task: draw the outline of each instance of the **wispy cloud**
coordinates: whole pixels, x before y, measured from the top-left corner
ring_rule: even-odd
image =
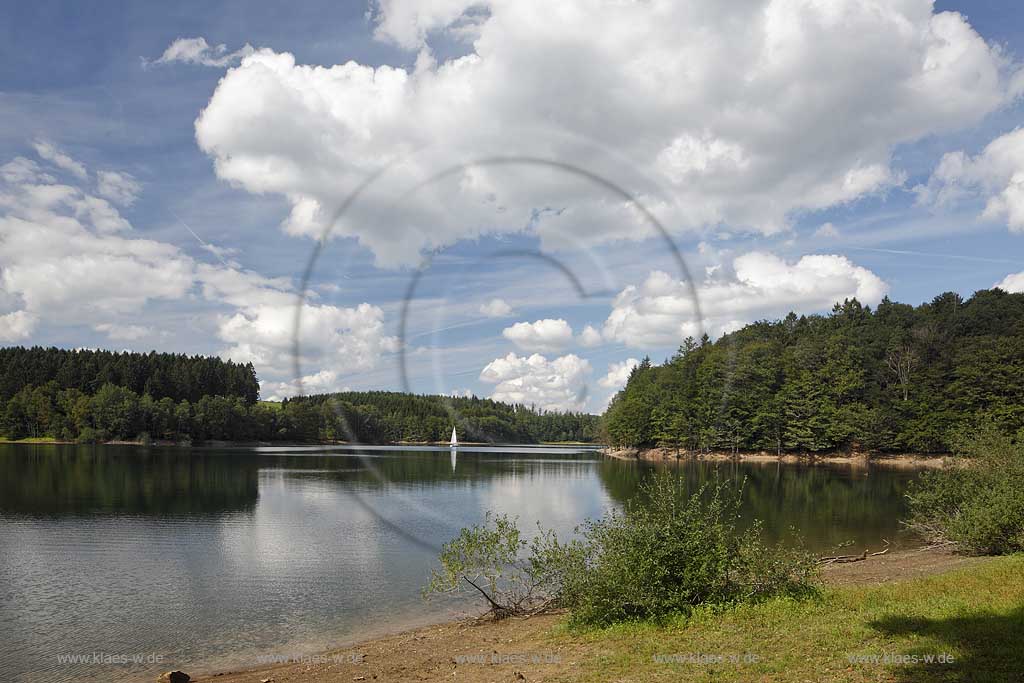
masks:
[[[152,61],[142,58],[143,66],[168,64],[176,62],[211,67],[217,67],[221,68],[238,63],[245,57],[254,53],[255,49],[247,43],[237,50],[229,52],[225,44],[209,45],[203,36],[193,38],[178,38],[169,45],[158,59]]]
[[[69,172],[76,177],[83,180],[87,178],[88,174],[85,166],[62,151],[49,141],[43,140],[37,140],[32,144],[38,155],[45,160],[49,161],[59,168]]]

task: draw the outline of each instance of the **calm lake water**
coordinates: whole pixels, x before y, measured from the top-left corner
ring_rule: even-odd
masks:
[[[566,536],[579,522],[625,503],[652,467],[601,458],[597,453],[566,448],[515,447],[448,450],[376,448],[356,452],[343,447],[292,447],[189,449],[0,445],[0,670],[3,680],[36,682],[149,680],[159,672],[178,667],[192,674],[257,665],[262,657],[307,655],[388,631],[469,614],[479,606],[436,601],[426,605],[418,593],[436,559],[435,547],[492,510],[519,516],[524,528],[538,521]],[[915,472],[769,464],[688,463],[679,470],[691,488],[717,477],[746,477],[745,515],[763,519],[769,539],[785,537],[790,526],[799,529],[809,546],[823,551],[845,541],[878,547],[883,537],[903,546],[915,542],[899,530],[904,491]]]

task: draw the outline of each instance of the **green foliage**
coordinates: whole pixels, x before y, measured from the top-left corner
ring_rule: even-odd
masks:
[[[610,445],[644,447],[663,445],[693,450],[755,450],[811,452],[866,449],[886,451],[947,452],[952,448],[951,434],[980,421],[991,421],[1008,435],[1024,430],[1024,294],[1010,294],[997,289],[978,291],[967,301],[950,292],[916,308],[884,299],[874,312],[853,299],[837,305],[828,316],[787,316],[784,320],[756,322],[715,341],[687,339],[676,355],[658,367],[646,360],[634,370],[625,388],[612,400],[599,428]]]
[[[84,444],[95,444],[105,440],[100,432],[91,427],[86,427],[81,430],[76,439],[77,443]]]
[[[423,592],[426,598],[434,594],[473,590],[483,595],[490,605],[491,614],[498,618],[531,612],[550,603],[559,583],[559,570],[566,556],[553,533],[542,531],[530,541],[525,540],[515,521],[504,515],[494,515],[488,511],[484,524],[462,529],[457,537],[444,544],[439,557],[440,569],[433,569],[430,580]]]
[[[1024,445],[1015,443],[993,424],[982,426],[974,438],[958,434],[954,443],[959,453],[969,459],[964,464],[926,473],[919,479],[908,494],[911,512],[908,524],[933,542],[950,544],[969,554],[1006,554],[1024,551]]]
[[[591,441],[595,436],[597,417],[588,414],[546,412],[484,399],[416,395],[391,392],[360,392],[296,398],[279,403],[251,402],[243,395],[204,394],[176,401],[169,396],[159,397],[111,382],[103,383],[92,395],[77,388],[64,388],[54,379],[40,386],[24,385],[6,401],[0,397],[0,433],[10,439],[51,438],[73,441],[138,440],[144,433],[147,438],[178,441],[281,441],[308,442],[335,440],[380,443],[407,441],[447,441],[454,423],[464,441],[535,443],[539,441]],[[87,363],[88,356],[76,360]]]
[[[759,523],[742,533],[736,529],[741,492],[728,483],[702,487],[690,496],[683,493],[676,476],[666,473],[654,477],[645,487],[646,502],[631,501],[623,514],[613,514],[584,524],[578,559],[565,576],[559,602],[570,609],[572,623],[603,625],[624,621],[661,619],[672,614],[685,613],[697,605],[723,605],[756,601],[774,595],[799,595],[811,590],[815,566],[814,559],[802,551],[762,545]]]
[[[206,395],[239,396],[248,404],[254,403],[259,397],[259,384],[252,364],[238,364],[218,358],[164,353],[113,352],[104,350],[8,347],[0,349],[0,400],[8,400],[27,387],[42,387],[53,381],[58,389],[74,389],[92,395],[105,384],[126,388],[138,395],[148,395],[157,400],[167,397],[175,401],[188,400],[194,402]]]
[[[368,391],[297,397],[286,402],[285,406],[292,409],[316,409],[306,414],[309,420],[320,420],[320,428],[328,438],[366,443],[423,442],[447,441],[454,423],[462,441],[518,443],[561,442],[567,441],[588,442],[595,440],[598,417],[583,413],[548,412],[521,405],[507,404],[476,397],[451,397],[435,395],[417,395],[396,392]]]
[[[132,390],[106,383],[91,399],[91,409],[90,413],[92,425],[97,431],[113,435],[117,438],[134,438],[139,432],[143,424],[143,419],[140,413],[139,398]]]
[[[464,530],[442,548],[439,570],[434,570],[425,594],[476,589],[484,595],[498,617],[556,604],[569,609],[572,624],[603,625],[634,620],[660,620],[674,614],[686,613],[698,605],[726,605],[754,602],[777,595],[800,596],[812,591],[816,564],[813,557],[799,550],[763,545],[758,524],[744,532],[736,530],[740,492],[726,483],[703,487],[690,496],[685,495],[677,477],[663,472],[642,488],[643,502],[631,501],[623,513],[611,513],[600,520],[590,520],[577,530],[579,538],[562,545],[551,531],[541,531],[528,543],[512,519],[488,515],[486,523]]]

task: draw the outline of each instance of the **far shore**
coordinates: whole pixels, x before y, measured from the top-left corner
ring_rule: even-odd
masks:
[[[496,446],[512,446],[537,447],[550,446],[599,448],[606,457],[620,460],[653,463],[681,463],[690,461],[772,463],[815,465],[844,465],[852,467],[876,466],[905,469],[942,468],[952,456],[948,454],[886,453],[861,452],[791,453],[778,454],[765,451],[732,453],[727,451],[700,452],[665,447],[645,448],[612,448],[598,444],[579,442],[542,442],[534,444],[508,444],[477,442],[461,442],[457,447]],[[426,446],[449,447],[449,442],[405,441],[382,444],[363,444],[340,440],[313,442],[262,441],[214,441],[192,442],[153,439],[147,442],[140,440],[120,440],[86,444],[70,441],[46,438],[33,438],[14,440],[0,438],[0,445],[87,445],[177,448],[213,448],[341,446]]]
[[[728,461],[817,465],[844,465],[855,467],[877,466],[908,469],[927,468],[942,468],[951,456],[947,454],[883,453],[858,452],[854,453],[835,452],[819,453],[786,453],[778,454],[765,451],[732,453],[727,451],[715,451],[707,452],[679,450],[673,448],[657,447],[648,449],[628,448],[617,449],[607,448],[602,452],[608,457],[623,460],[656,463],[678,463],[690,461],[724,462]]]
[[[195,442],[154,439],[148,441],[136,440],[122,440],[104,441],[91,443],[45,438],[30,438],[15,440],[0,438],[0,445],[67,445],[90,446],[124,446],[147,447],[175,447],[186,448],[276,446],[305,446],[328,445],[344,445],[348,443],[343,441],[315,442],[262,441],[230,441],[216,440]]]
[[[963,557],[941,549],[917,549],[894,552],[857,563],[831,565],[821,572],[826,591],[823,600],[775,608],[755,606],[666,629],[640,625],[577,633],[567,629],[563,612],[495,621],[488,619],[464,619],[368,639],[347,647],[277,665],[200,675],[196,683],[325,683],[336,681],[505,681],[586,680],[642,681],[669,674],[668,680],[688,680],[678,675],[703,671],[695,667],[669,668],[652,661],[652,652],[733,652],[758,652],[765,642],[778,640],[779,619],[798,631],[791,634],[795,665],[782,664],[785,675],[770,680],[805,681],[813,671],[831,673],[824,680],[869,680],[853,676],[847,663],[835,654],[847,648],[879,647],[879,643],[852,638],[850,643],[832,643],[827,631],[834,628],[836,609],[852,610],[854,614],[887,602],[897,612],[902,604],[908,610],[935,591],[946,592],[963,581],[1004,585],[1008,578],[1020,577],[1021,563],[1010,558]],[[727,680],[748,680],[741,667],[723,667]],[[884,646],[894,648],[914,646],[890,641]],[[832,644],[827,648],[814,647],[815,639]],[[886,601],[873,597],[873,593],[889,595]]]
[[[215,440],[191,442],[160,439],[153,439],[148,441],[136,440],[118,440],[89,443],[40,437],[12,440],[0,437],[0,445],[12,444],[19,445],[83,445],[156,447],[207,448],[212,447],[325,446],[390,446],[394,447],[413,446],[427,446],[450,447],[450,441],[403,441],[380,444],[374,444],[335,440],[309,442],[293,441],[233,441]],[[481,446],[570,447],[576,446],[592,448],[604,446],[600,444],[582,442],[545,442],[516,444],[504,443],[472,442],[467,441],[456,444],[456,448]]]

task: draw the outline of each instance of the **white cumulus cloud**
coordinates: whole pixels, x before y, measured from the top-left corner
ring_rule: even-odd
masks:
[[[618,390],[625,386],[631,372],[641,362],[635,358],[628,358],[626,360],[609,364],[607,374],[598,381],[599,385],[609,389]]]
[[[220,354],[240,362],[250,362],[275,375],[286,375],[291,371],[296,318],[296,294],[287,279],[269,279],[255,273],[202,264],[198,266],[198,277],[207,298],[226,302],[238,307],[234,314],[221,316],[218,325],[218,337],[229,344]],[[383,310],[366,302],[350,308],[306,302],[302,307],[299,326],[300,360],[303,367],[319,367],[335,375],[312,373],[311,384],[319,390],[337,390],[336,380],[344,374],[374,368],[382,353],[396,351],[398,347],[397,338],[384,334]],[[277,388],[284,392],[286,384]]]
[[[324,369],[314,373],[303,376],[300,382],[293,381],[287,382],[261,382],[261,395],[266,400],[277,401],[294,396],[300,393],[306,395],[330,393],[349,391],[349,387],[342,382],[340,374],[336,371],[329,369]]]
[[[351,372],[373,367],[382,350],[395,351],[397,347],[394,338],[383,335],[383,311],[378,307],[364,303],[350,308],[304,305],[299,332],[302,354],[308,363],[331,364]],[[285,373],[291,354],[296,310],[292,304],[244,306],[242,310],[221,320],[218,332],[221,339],[232,344],[222,354],[239,361],[251,361],[263,367]]]
[[[578,340],[580,345],[586,348],[592,348],[600,345],[603,341],[603,339],[600,332],[591,325],[586,325],[584,329],[580,334]]]
[[[97,314],[106,315],[139,311],[147,301],[180,299],[192,287],[192,261],[174,246],[150,240],[129,238],[132,227],[109,202],[75,186],[56,183],[38,168],[34,173],[13,176],[3,187],[0,213],[0,291],[20,301],[24,311],[39,319],[58,320],[67,323],[92,322]],[[36,143],[40,157],[57,166],[68,165],[52,148]],[[81,176],[88,176],[83,166]]]
[[[197,263],[174,245],[136,237],[133,228],[112,204],[80,187],[58,183],[38,162],[20,157],[0,167],[0,319],[0,342],[16,342],[26,339],[41,325],[89,325],[112,340],[132,341],[158,333],[154,326],[136,322],[152,302],[181,302],[199,294],[218,308],[209,315],[220,340],[227,344],[220,354],[241,361],[253,361],[269,387],[294,386],[292,356],[296,292],[288,278],[270,278],[229,265]],[[308,369],[311,388],[337,387],[343,375],[373,367],[382,354],[398,349],[396,339],[383,333],[383,310],[366,302],[347,308],[310,301],[303,306],[300,332],[302,368]],[[39,157],[55,167],[63,162],[45,146]],[[121,190],[130,176],[118,174]]]
[[[479,307],[479,312],[483,315],[490,318],[496,318],[510,316],[513,312],[512,308],[505,300],[498,298],[494,298]]]
[[[530,405],[546,410],[565,411],[581,410],[587,398],[586,378],[592,370],[588,361],[571,354],[549,360],[538,353],[527,357],[510,353],[504,357],[496,359],[487,365],[480,374],[480,381],[496,385],[490,396],[493,400]]]
[[[916,188],[920,201],[942,207],[967,199],[980,198],[986,202],[981,216],[985,218],[1004,221],[1012,232],[1024,232],[1024,129],[1018,129],[994,139],[977,155],[972,157],[961,151],[951,152],[944,155],[930,179],[927,185]]]
[[[704,331],[714,336],[734,330],[757,319],[784,315],[791,310],[801,313],[827,311],[835,302],[854,297],[867,305],[877,305],[887,290],[887,285],[877,275],[840,255],[805,255],[793,264],[769,253],[751,252],[733,259],[731,274],[717,271],[697,288],[701,321],[689,289],[684,283],[661,271],[653,271],[643,283],[626,287],[613,301],[613,308],[604,325],[604,336],[636,348],[672,347],[688,336],[699,336],[702,321]]]
[[[1010,293],[1017,293],[1024,292],[1024,272],[1018,272],[1020,273],[1009,274],[1001,281],[992,286],[998,288]]]
[[[25,311],[15,311],[0,316],[0,342],[7,343],[11,343],[23,341],[29,337],[35,329],[38,323],[38,317]]]
[[[1017,70],[998,46],[987,44],[958,12],[935,12],[931,0],[836,0],[829,2],[778,0],[610,3],[569,0],[553,3],[529,0],[434,1],[381,0],[372,13],[378,37],[419,53],[413,67],[370,66],[354,62],[326,66],[298,64],[292,55],[265,48],[251,52],[225,74],[196,123],[196,142],[212,159],[218,176],[251,192],[283,195],[292,207],[282,226],[288,233],[318,236],[332,222],[344,196],[338,187],[353,187],[383,166],[388,170],[333,228],[335,234],[359,240],[383,266],[416,263],[421,252],[489,232],[533,230],[547,247],[646,238],[652,231],[628,204],[589,183],[549,168],[478,166],[450,172],[440,184],[419,185],[436,171],[489,154],[540,155],[599,173],[644,198],[665,223],[682,230],[721,226],[772,233],[785,228],[794,212],[843,204],[903,183],[903,173],[892,165],[893,150],[900,144],[972,125],[1015,97]],[[165,58],[223,62],[229,53],[193,38]],[[432,35],[467,36],[466,55],[438,60],[431,49]]]
[[[525,322],[519,322],[503,330],[502,335],[522,350],[540,352],[557,352],[563,350],[572,344],[573,338],[573,331],[570,325],[563,319],[542,319],[531,323]]]
[[[375,19],[377,23],[375,35],[410,50],[417,49],[425,46],[428,34],[445,28],[449,34],[459,38],[476,35],[481,22],[486,18],[487,3],[470,0],[433,0],[429,2],[418,0],[387,0],[376,3]]]

